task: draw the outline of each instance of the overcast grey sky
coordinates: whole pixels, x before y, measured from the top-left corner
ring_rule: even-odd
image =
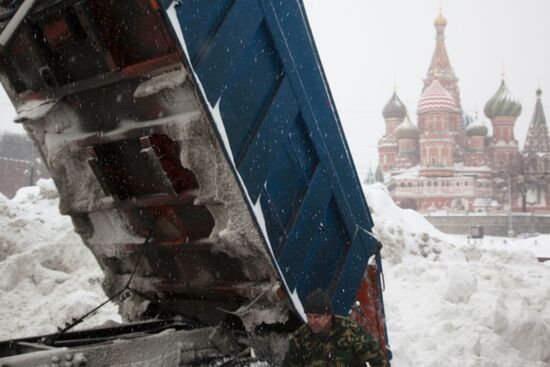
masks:
[[[435,45],[435,33],[433,22],[441,5],[448,22],[446,33],[447,50],[459,82],[464,110],[472,114],[478,109],[482,118],[483,105],[498,89],[503,68],[510,91],[524,106],[516,127],[516,136],[522,145],[535,101],[535,91],[539,85],[543,90],[543,101],[546,107],[546,114],[550,116],[550,0],[304,0],[307,12],[318,48],[359,173],[362,178],[369,164],[377,165],[376,143],[385,130],[381,110],[393,91],[394,79],[399,95],[408,107],[412,119],[416,124],[416,106]],[[0,95],[0,130],[23,131],[19,126],[11,122],[15,113],[3,91]]]

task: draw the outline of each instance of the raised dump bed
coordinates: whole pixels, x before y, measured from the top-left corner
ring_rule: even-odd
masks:
[[[354,316],[387,347],[380,277],[381,265],[378,244],[369,231],[373,225],[308,24],[302,2],[298,0],[279,1],[261,0],[123,0],[28,0],[12,4],[26,19],[16,28],[17,13],[0,38],[2,83],[18,112],[17,119],[36,143],[61,195],[60,212],[71,216],[76,230],[96,257],[105,274],[104,289],[108,296],[116,296],[131,280],[124,298],[117,298],[124,321],[180,317],[205,325],[215,325],[229,318],[237,319],[266,355],[280,354],[281,342],[262,343],[265,330],[292,331],[301,319],[300,299],[317,287],[330,290],[337,314],[348,315],[354,306]]]

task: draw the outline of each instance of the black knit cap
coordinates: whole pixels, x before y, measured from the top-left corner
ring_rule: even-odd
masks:
[[[332,315],[333,313],[332,303],[329,294],[325,291],[320,289],[316,289],[307,296],[305,301],[303,305],[305,313],[313,314],[326,315]]]

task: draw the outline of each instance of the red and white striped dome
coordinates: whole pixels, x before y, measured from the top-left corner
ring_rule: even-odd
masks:
[[[418,103],[417,113],[420,114],[428,112],[455,112],[457,109],[455,101],[451,94],[445,89],[437,79],[434,79],[427,89],[423,93]]]

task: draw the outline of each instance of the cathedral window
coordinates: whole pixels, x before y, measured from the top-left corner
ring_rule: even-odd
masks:
[[[544,162],[544,167],[545,171],[550,171],[550,158],[546,158]]]
[[[504,158],[503,154],[498,154],[497,157],[498,165],[501,166],[504,164]]]

